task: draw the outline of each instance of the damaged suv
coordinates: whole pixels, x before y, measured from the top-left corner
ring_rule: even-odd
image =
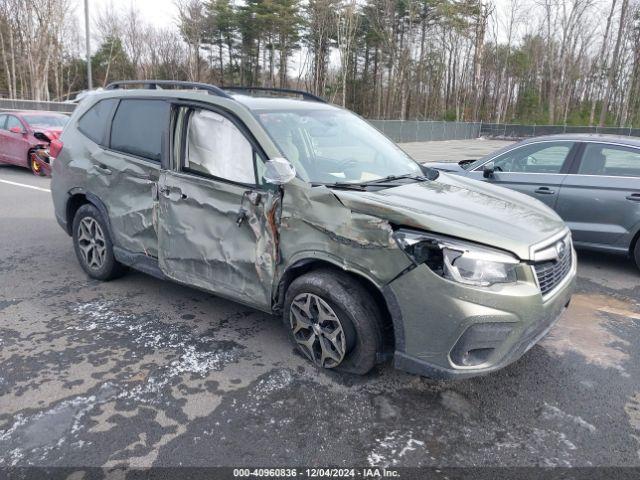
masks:
[[[294,346],[316,366],[364,374],[381,361],[393,357],[396,368],[432,377],[465,377],[493,371],[519,358],[547,332],[569,303],[577,264],[569,231],[559,217],[543,204],[520,193],[422,167],[367,122],[308,93],[292,90],[221,88],[203,84],[164,81],[116,82],[78,106],[61,138],[59,155],[53,163],[52,191],[57,221],[72,238],[81,267],[94,279],[109,280],[121,275],[128,267],[201,289],[282,317]]]

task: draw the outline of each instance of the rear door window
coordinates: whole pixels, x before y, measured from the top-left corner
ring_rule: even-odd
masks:
[[[640,177],[640,150],[630,147],[602,144],[590,143],[586,145],[577,174],[586,175],[615,176],[626,177]]]
[[[113,111],[118,101],[117,99],[106,99],[98,102],[82,115],[78,122],[78,130],[93,141],[106,147],[107,143],[106,133],[107,135],[107,127]]]
[[[170,112],[170,104],[162,99],[122,99],[114,116],[111,130],[110,149],[133,155],[157,162],[161,160],[163,136],[168,127]]]

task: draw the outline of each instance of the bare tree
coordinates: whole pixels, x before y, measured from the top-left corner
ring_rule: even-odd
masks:
[[[619,26],[611,64],[609,68],[607,82],[601,110],[600,115],[599,125],[604,127],[609,107],[609,105],[613,91],[615,87],[615,83],[618,73],[619,60],[620,50],[624,33],[626,17],[629,5],[629,0],[622,0],[619,18]]]
[[[349,63],[351,58],[353,46],[358,25],[359,19],[356,0],[347,0],[338,7],[336,19],[337,23],[336,29],[338,48],[340,55],[341,72],[342,94],[342,107],[346,106],[347,90],[347,79],[349,72]]]

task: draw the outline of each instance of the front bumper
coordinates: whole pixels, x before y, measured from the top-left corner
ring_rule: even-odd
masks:
[[[495,371],[515,361],[546,335],[569,304],[576,276],[576,256],[574,250],[571,270],[550,296],[543,297],[537,284],[535,274],[530,266],[522,264],[518,273],[518,282],[510,285],[497,285],[487,288],[471,287],[445,280],[435,274],[426,265],[421,265],[390,283],[384,291],[394,322],[396,349],[394,357],[394,367],[408,372],[435,378],[466,378]]]

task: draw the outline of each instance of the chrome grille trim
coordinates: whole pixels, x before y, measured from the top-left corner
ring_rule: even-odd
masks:
[[[555,243],[549,244],[539,249],[534,257],[537,261],[534,262],[532,266],[535,273],[537,282],[543,297],[549,296],[563,281],[570,273],[574,264],[573,248],[570,234],[565,234],[562,238],[555,240]]]

